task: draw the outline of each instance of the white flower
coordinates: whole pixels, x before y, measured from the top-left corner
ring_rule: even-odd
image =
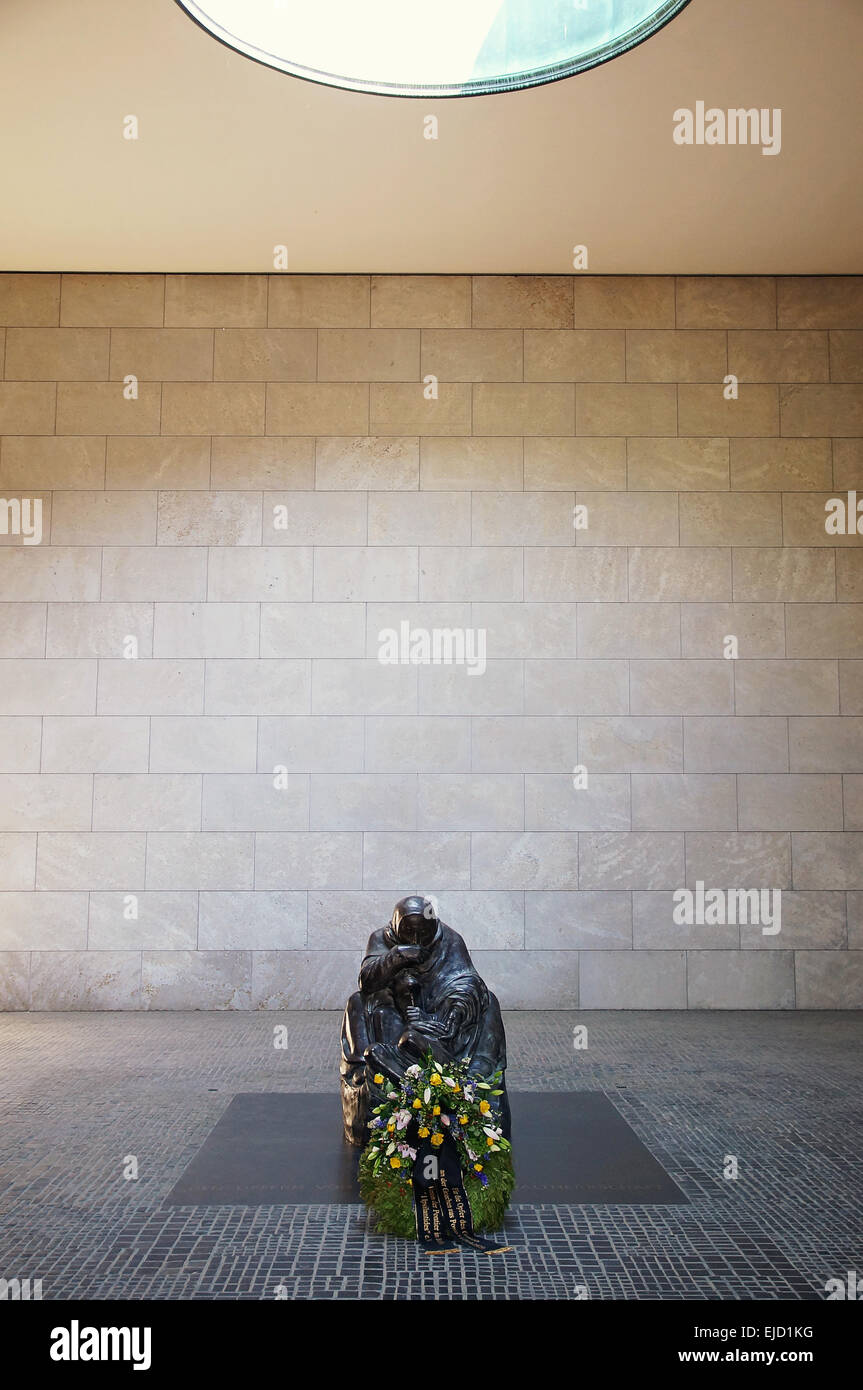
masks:
[[[407,1127],[410,1120],[410,1114],[407,1110],[403,1109],[396,1112],[395,1119],[397,1129],[401,1130]]]
[[[446,1085],[451,1088],[455,1088],[457,1083],[453,1078],[449,1077],[443,1077],[443,1080]]]
[[[387,1099],[394,1100],[398,1099],[398,1093],[394,1091],[387,1092]]]
[[[482,1127],[484,1133],[491,1138],[495,1138],[499,1137],[499,1131],[493,1127],[487,1126]]]
[[[424,1091],[424,1101],[427,1105],[431,1099],[431,1087],[426,1087]]]
[[[450,1121],[449,1116],[442,1114],[440,1118],[443,1125],[448,1126],[450,1125]]]
[[[414,1064],[406,1070],[406,1075],[413,1077],[416,1077],[420,1075],[421,1068],[418,1064]]]
[[[472,1088],[466,1085],[464,1088],[464,1097],[467,1102],[472,1102],[474,1098],[474,1094]]]

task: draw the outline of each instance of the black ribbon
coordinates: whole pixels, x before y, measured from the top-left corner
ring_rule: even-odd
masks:
[[[420,1141],[418,1135],[412,1136],[417,1145],[417,1156],[413,1163],[412,1180],[417,1239],[427,1253],[453,1252],[463,1247],[490,1253],[508,1250],[509,1246],[481,1237],[474,1232],[470,1204],[463,1184],[460,1159],[454,1139],[448,1133],[440,1146],[432,1146],[430,1137]]]

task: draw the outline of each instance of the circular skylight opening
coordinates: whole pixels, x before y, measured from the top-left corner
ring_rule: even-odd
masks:
[[[546,83],[605,62],[648,38],[686,6],[687,0],[431,0],[285,0],[177,0],[207,32],[234,49],[266,65],[309,80],[355,90],[403,96],[461,96],[505,91]]]

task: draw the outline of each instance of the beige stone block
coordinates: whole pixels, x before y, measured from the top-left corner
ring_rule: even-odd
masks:
[[[553,437],[529,436],[524,439],[524,491],[571,491],[575,489],[626,490],[626,440],[613,436],[581,437]]]
[[[788,736],[787,719],[783,717],[730,716],[687,716],[683,718],[684,765],[687,772],[708,773],[739,772],[771,773],[788,771]]]
[[[863,775],[858,774],[846,775],[842,778],[844,806],[844,814],[843,829],[850,831],[863,831]],[[797,827],[803,829],[831,829],[835,826],[821,825],[817,827],[811,826]]]
[[[91,660],[53,660],[16,658],[0,660],[0,714],[7,715],[62,714],[70,715],[95,713],[96,684],[96,662]]]
[[[454,547],[442,546],[421,546],[419,552],[419,597],[421,601],[517,601],[523,598],[523,553],[521,547],[475,546]]]
[[[742,923],[740,929],[740,944],[743,949],[797,950],[811,948],[833,952],[844,950],[846,943],[846,894],[841,891],[801,891],[782,890],[781,899],[781,931],[772,935],[765,935],[759,923]]]
[[[0,435],[47,435],[54,433],[55,405],[58,388],[53,382],[0,382]],[[85,430],[78,430],[73,433],[89,433]]]
[[[88,896],[86,892],[39,893],[29,892],[5,892],[0,899],[0,950],[49,950],[53,952],[68,949],[85,949],[87,941]]]
[[[657,951],[640,950],[631,953],[592,951],[580,955],[580,1007],[586,1009],[686,1009],[686,967],[684,951],[663,950]]]
[[[314,487],[314,440],[310,438],[252,437],[214,437],[211,441],[212,450],[210,486],[215,490],[258,489],[266,491],[282,488],[302,490]]]
[[[266,433],[278,435],[308,435],[327,434],[354,435],[369,431],[369,388],[366,384],[318,383],[271,383],[266,386],[267,398]],[[409,433],[418,431],[378,430],[378,433]]]
[[[573,279],[569,276],[503,275],[474,275],[472,283],[472,327],[480,328],[571,328],[573,324]]]
[[[315,556],[314,599],[335,602],[416,600],[418,589],[417,546],[391,546],[370,547],[328,547],[317,550]]]
[[[792,953],[764,950],[748,951],[694,951],[687,952],[687,996],[689,1009],[778,1010],[795,1008],[794,962]]]
[[[365,544],[367,539],[367,495],[355,491],[318,493],[311,492],[267,492],[263,499],[263,538],[268,545],[303,546],[345,546]]]
[[[834,552],[803,547],[769,548],[751,548],[735,547],[733,554],[733,591],[736,602],[773,603],[794,603],[811,600],[821,603],[832,603],[835,595],[835,565]]]
[[[155,657],[233,657],[254,658],[258,656],[259,640],[259,610],[257,604],[181,604],[165,603],[156,605],[155,615],[153,653]]]
[[[434,329],[467,329],[471,322],[471,281],[469,276],[447,275],[372,275],[371,280],[371,326],[375,328],[389,328],[414,327]]]
[[[863,474],[863,439],[843,438],[832,439],[833,464],[833,486],[844,491],[855,489],[859,490],[860,479]]]
[[[674,328],[675,319],[674,298],[674,279],[668,276],[592,276],[576,277],[574,284],[575,306],[575,324],[580,329]]]
[[[257,730],[255,717],[190,717],[161,716],[152,718],[150,772],[172,773],[250,773],[256,770]]]
[[[633,660],[630,664],[631,713],[649,715],[698,714],[729,714],[733,711],[732,662],[724,660]],[[750,710],[744,712],[757,713],[762,711]]]
[[[108,438],[105,485],[109,489],[121,490],[172,489],[208,490],[210,484],[210,440],[203,438],[178,438],[138,436]]]
[[[256,835],[255,870],[255,889],[357,889],[363,887],[363,835],[359,833],[325,833],[317,832],[273,833],[261,832]]]
[[[632,894],[633,942],[635,950],[721,950],[736,949],[740,943],[740,930],[736,922],[710,925],[678,923],[674,921],[674,894],[669,891],[637,891]]]
[[[578,835],[564,832],[526,832],[522,833],[478,832],[471,835],[471,857],[470,864],[471,884],[472,888],[534,889],[574,889],[578,887]]]
[[[534,891],[524,895],[524,940],[528,950],[540,951],[565,950],[630,950],[632,945],[631,894],[622,892],[560,891]]]
[[[37,716],[1,716],[0,721],[0,772],[20,774],[39,771],[39,766],[41,739],[41,718]]]
[[[863,545],[863,534],[840,534],[828,533],[825,525],[834,509],[827,510],[828,504],[839,495],[847,507],[847,497],[840,491],[817,493],[801,493],[787,492],[782,495],[783,546],[821,546],[843,548]]]
[[[457,383],[442,383],[437,399],[426,399],[422,382],[408,383],[373,383],[369,388],[369,406],[368,429],[372,435],[465,435],[471,432],[471,386]],[[334,432],[331,425],[327,432]],[[484,432],[477,426],[477,433]]]
[[[126,545],[145,546],[154,545],[156,537],[156,493],[127,491],[111,492],[70,491],[53,493],[52,538],[56,545],[107,546]]]
[[[793,879],[794,887],[804,889],[839,889],[858,890],[863,888],[863,834],[855,832],[847,833],[825,832],[799,832],[792,834]]]
[[[30,979],[30,1009],[34,1012],[65,1013],[69,1012],[130,1011],[141,1008],[141,954],[137,951],[77,951],[47,950],[32,952]]]
[[[65,328],[10,328],[6,331],[5,377],[7,381],[52,382],[61,380],[80,381],[105,381],[108,377],[108,345],[109,333],[107,329]]]
[[[729,443],[727,439],[693,439],[634,437],[627,441],[627,485],[630,491],[686,491],[727,490],[729,485]]]
[[[443,382],[521,382],[524,378],[523,335],[520,329],[468,329],[450,330],[424,330],[422,336],[421,374],[424,380],[430,373]],[[416,373],[404,373],[402,379]]]
[[[838,713],[838,674],[836,661],[810,659],[796,660],[787,659],[783,661],[742,660],[725,664],[735,667],[735,712],[744,715],[834,715]]]
[[[206,597],[207,579],[207,552],[205,548],[174,549],[106,546],[102,552],[102,599],[113,601],[189,601],[202,600]],[[83,597],[98,598],[98,584],[95,593]],[[99,551],[87,552],[98,556]]]
[[[248,951],[143,951],[141,961],[141,991],[147,1010],[248,1010],[252,1008],[252,952]]]
[[[436,773],[421,775],[418,782],[417,827],[424,831],[502,831],[523,830],[525,826],[524,778],[517,774]]]
[[[780,383],[797,382],[826,382],[829,378],[827,333],[814,331],[772,330],[732,332],[728,333],[728,371],[736,375],[740,381]]]
[[[145,892],[136,895],[138,917],[134,920],[126,920],[126,894],[93,892],[90,896],[90,914],[87,941],[89,952],[151,950],[195,950],[198,930],[198,894],[194,892]]]
[[[678,329],[773,329],[776,325],[776,281],[768,277],[721,276],[678,276],[676,283],[676,325]]]
[[[383,644],[390,639],[382,635],[393,630],[398,631],[400,623],[406,622],[411,630],[421,629],[431,634],[435,629],[450,631],[463,631],[480,626],[479,618],[472,622],[470,603],[366,604],[365,646],[363,656],[378,658]]]
[[[778,326],[796,328],[863,328],[863,276],[795,276],[778,278]]]
[[[276,785],[272,774],[208,774],[203,777],[203,798],[200,827],[205,832],[231,831],[291,831],[308,829],[310,808],[309,776],[291,771],[285,785]]]
[[[481,675],[472,676],[465,665],[426,665],[418,668],[418,712],[422,714],[468,716],[521,714],[524,706],[522,682],[522,661],[490,659]],[[394,671],[398,668],[382,668]]]
[[[678,541],[678,496],[674,492],[638,493],[600,493],[580,491],[576,494],[576,503],[587,508],[588,527],[574,531],[578,547],[648,545],[658,547],[676,545]],[[681,497],[681,507],[685,499]]]
[[[36,891],[133,890],[144,887],[145,847],[146,835],[120,832],[103,833],[79,832],[42,832],[39,836],[37,856]]]
[[[363,770],[364,722],[362,716],[310,716],[270,717],[261,716],[258,721],[258,770],[272,775],[277,767],[287,767],[290,772],[354,772]],[[384,720],[387,724],[398,721]],[[383,768],[379,770],[402,770]]]
[[[200,918],[198,945],[201,951],[264,950],[284,951],[305,947],[307,937],[307,915],[306,894],[299,892],[205,892],[200,895]]]
[[[0,831],[77,830],[89,830],[93,796],[93,777],[52,777],[47,771],[41,776],[37,773],[11,773],[0,778]]]
[[[779,493],[730,493],[709,492],[682,494],[680,498],[680,545],[687,546],[732,545],[737,546],[773,546],[781,544],[782,532],[781,497]]]
[[[311,547],[253,547],[237,549],[217,546],[210,551],[207,600],[219,602],[253,602],[273,600],[281,604],[289,601],[310,600],[312,595],[313,552]],[[263,655],[285,655],[290,653],[261,650]]]
[[[677,389],[678,406],[677,419],[681,435],[704,436],[772,436],[780,434],[779,387],[772,385],[740,385],[738,399],[725,399],[721,381],[714,385],[681,384]]]
[[[110,373],[101,373],[103,378],[109,375],[112,380],[122,380],[131,373],[143,381],[213,381],[213,333],[211,329],[176,328],[122,329],[114,327],[111,331]],[[76,378],[70,373],[70,379],[83,379],[84,373]],[[230,379],[245,379],[238,376]]]
[[[684,836],[676,833],[634,832],[586,832],[579,835],[579,887],[583,889],[657,889],[678,886],[683,880]]]
[[[648,718],[595,716],[578,719],[578,762],[586,767],[589,774],[670,772],[682,772],[683,765],[682,720],[674,716]]]
[[[344,1001],[356,988],[356,951],[283,951],[252,951],[252,991],[250,1007],[259,1010],[306,1010],[329,1009],[341,1011]]]
[[[734,830],[737,826],[736,780],[733,774],[663,774],[632,775],[632,830],[670,830],[693,831]]]
[[[822,385],[800,386],[782,386],[780,394],[781,430],[782,435],[807,437],[820,436],[860,436],[863,432],[863,385]]]
[[[587,786],[575,788],[571,773],[527,774],[524,778],[523,803],[523,828],[531,832],[593,831],[600,830],[630,830],[631,824],[629,776],[623,775],[591,775]],[[501,830],[521,827],[521,821],[518,826],[475,827]]]
[[[576,950],[540,951],[481,950],[475,957],[476,966],[505,1009],[574,1009],[579,998],[579,954]]]
[[[674,385],[633,383],[619,384],[579,384],[576,393],[576,434],[581,435],[629,435],[668,436],[677,431],[677,389]]]
[[[48,604],[47,637],[44,652],[49,657],[125,657],[125,645],[130,637],[137,639],[137,657],[151,657],[152,651],[153,610],[150,603],[89,603],[68,602]]]
[[[769,439],[736,439],[731,441],[731,485],[736,491],[771,490],[787,492],[816,490],[830,487],[832,479],[831,440]]]
[[[12,891],[28,891],[34,889],[36,857],[36,835],[21,833],[0,833],[0,888],[3,892]]]
[[[686,832],[686,883],[692,887],[699,879],[711,887],[761,888],[766,887],[791,888],[791,836],[787,833],[760,831],[761,832],[719,834],[708,832]],[[679,878],[674,886],[679,886],[684,880]]]
[[[578,604],[578,656],[595,658],[612,657],[679,656],[681,617],[678,605],[592,602]],[[561,655],[570,655],[562,650]]]
[[[629,553],[629,597],[631,601],[658,602],[689,601],[694,593],[705,600],[718,601],[731,599],[731,549],[718,547],[681,549],[677,548],[634,546]]]
[[[439,716],[409,716],[368,717],[365,721],[365,770],[371,773],[466,773],[471,767],[470,720],[465,717]]]
[[[30,1009],[30,969],[31,953],[27,951],[7,951],[0,953],[0,1008],[4,1012],[24,1012]]]
[[[359,604],[311,603],[279,603],[263,603],[261,613],[261,652],[264,657],[360,657],[366,655],[364,606]]]
[[[840,679],[840,710],[843,715],[850,715],[863,714],[863,661],[840,661],[839,665]]]
[[[98,773],[94,779],[93,812],[93,829],[97,831],[155,831],[166,832],[197,831],[201,826],[201,777],[197,775],[113,774]]]
[[[783,604],[760,603],[747,605],[689,603],[681,607],[681,630],[682,652],[684,657],[725,657],[725,637],[734,635],[737,639],[739,657],[781,658],[785,656],[785,617]]]
[[[420,374],[420,332],[415,329],[343,329],[320,329],[317,335],[317,380],[323,382],[403,382],[418,381]]]
[[[393,905],[391,894],[386,891],[345,891],[315,890],[308,893],[308,944],[319,951],[356,951],[358,935],[357,923],[385,925],[391,916]],[[448,895],[460,901],[473,902],[474,897],[493,897],[509,900],[513,895],[479,895],[457,893]],[[349,988],[355,988],[355,980]]]
[[[829,332],[830,380],[834,382],[863,382],[863,332],[838,330]]]
[[[627,595],[627,560],[625,548],[617,546],[569,549],[553,546],[524,548],[524,573],[525,595],[526,600],[553,601],[612,602],[625,600]]]
[[[285,715],[310,713],[311,691],[311,662],[303,660],[276,659],[210,660],[206,663],[205,695],[205,711],[207,715]]]
[[[789,746],[792,771],[802,773],[863,773],[863,719],[848,715],[836,717],[802,717],[789,720]]]
[[[10,603],[3,600],[0,614],[3,624],[0,628],[0,658],[40,658],[46,654],[46,605],[42,603]]]
[[[863,892],[853,892],[846,893],[848,920],[848,944],[850,948],[858,950],[863,949]]]
[[[166,276],[165,295],[165,324],[184,328],[231,327],[256,327],[267,323],[267,277],[260,275],[223,274],[174,274]]]
[[[621,382],[626,379],[625,360],[625,333],[621,330],[578,329],[524,330],[524,380],[529,381],[552,382]]]
[[[448,492],[471,491],[521,491],[523,484],[523,440],[519,437],[465,438],[440,436],[423,439],[420,446],[421,467],[420,484],[423,490]]]
[[[160,431],[160,384],[151,382],[140,382],[136,399],[126,399],[122,382],[82,382],[60,381],[56,388],[56,433],[62,435],[158,435]],[[206,430],[187,430],[183,433],[202,433]]]
[[[98,713],[102,715],[196,715],[203,713],[204,664],[202,660],[149,660],[103,659],[99,664]]]
[[[419,438],[358,437],[352,438],[320,438],[316,440],[314,487],[320,491],[374,490],[387,491],[416,490],[419,485]]]
[[[256,546],[260,544],[262,533],[262,505],[260,493],[252,492],[230,492],[163,491],[158,496],[158,541],[160,546]]]
[[[247,833],[217,833],[196,831],[184,833],[147,833],[146,888],[151,889],[197,889],[201,890],[250,889],[253,884],[254,854],[254,835]]]
[[[544,603],[473,603],[472,608],[472,626],[486,630],[487,651],[491,657],[504,659],[524,657],[544,658],[571,658],[577,655],[576,608],[570,603]]]
[[[471,767],[477,773],[560,773],[570,770],[577,761],[577,722],[576,718],[510,717],[482,716],[472,720],[471,743]]]
[[[313,830],[346,831],[350,830],[369,831],[415,830],[417,826],[417,777],[413,774],[317,773],[311,775],[309,815],[307,825]]]
[[[573,508],[575,496],[571,493],[529,493],[483,492],[472,496],[472,541],[476,546],[515,546],[574,545]]]
[[[138,773],[147,771],[149,755],[149,723],[145,717],[63,717],[48,716],[43,721],[41,771],[51,774],[111,772]]]
[[[370,284],[368,275],[306,275],[287,274],[269,276],[269,300],[268,323],[270,327],[311,328],[368,327],[370,320]]]
[[[314,381],[316,373],[317,334],[310,329],[216,328],[211,376],[215,381]]]
[[[626,332],[626,380],[630,382],[721,382],[726,372],[726,334],[720,331],[631,329]]]
[[[863,607],[855,603],[821,605],[802,603],[789,608],[787,616],[787,650],[789,656],[856,658],[863,656]]]
[[[60,291],[60,275],[43,273],[29,274],[11,272],[0,274],[0,323],[12,325],[41,326],[57,325],[59,321]]]
[[[101,489],[105,484],[105,442],[104,438],[36,436],[9,436],[0,441],[0,487],[7,496],[10,492],[30,495],[31,489]]]
[[[800,775],[793,774],[777,775],[743,774],[738,776],[739,814],[739,829],[744,830],[841,830],[843,826],[842,778],[824,774]]]
[[[64,273],[62,279],[59,323],[64,326],[94,326],[123,327],[138,326],[157,327],[162,325],[165,299],[165,276],[160,274],[84,274]]]
[[[629,686],[627,661],[623,660],[529,661],[525,664],[524,694],[525,712],[538,716],[624,714],[629,713]]]
[[[407,715],[417,712],[417,668],[412,666],[385,666],[376,660],[338,659],[321,658],[312,662],[312,685],[311,712],[316,715],[388,714]],[[454,668],[434,668],[441,671]]]
[[[863,550],[845,551],[835,554],[836,572],[836,597],[839,602],[856,603],[863,602]]]
[[[263,382],[166,382],[162,388],[162,431],[170,435],[244,435],[265,433],[265,393],[268,389]],[[281,433],[276,427],[272,432]]]
[[[816,950],[795,952],[797,1008],[807,1010],[823,1008],[830,1010],[863,1008],[863,951],[835,951]]]

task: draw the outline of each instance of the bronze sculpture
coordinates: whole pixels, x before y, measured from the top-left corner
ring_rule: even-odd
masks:
[[[438,918],[431,900],[414,894],[397,902],[388,926],[371,934],[359,974],[359,989],[348,999],[342,1030],[340,1072],[345,1137],[353,1146],[366,1146],[369,1113],[391,1081],[400,1081],[407,1068],[431,1052],[440,1063],[470,1058],[470,1073],[482,1078],[506,1067],[505,1036],[498,1002],[477,973],[462,937]],[[510,1134],[509,1107],[504,1083],[501,1079],[500,1120],[505,1138]]]

